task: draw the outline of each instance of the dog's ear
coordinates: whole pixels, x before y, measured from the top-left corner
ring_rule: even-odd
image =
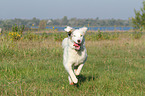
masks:
[[[68,26],[64,29],[66,32],[70,32],[71,31],[72,33],[73,29],[73,28],[69,26]]]
[[[85,35],[87,31],[88,28],[87,27],[83,27],[79,29],[83,32],[84,36]]]
[[[68,36],[71,36],[71,34],[74,29],[72,27],[68,26],[64,29],[68,34]]]

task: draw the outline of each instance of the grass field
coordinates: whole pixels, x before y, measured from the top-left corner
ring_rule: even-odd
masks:
[[[87,61],[84,66],[79,77],[79,86],[77,87],[69,85],[67,77],[68,75],[62,64],[62,57],[63,51],[61,47],[61,40],[57,40],[51,37],[51,38],[31,40],[26,40],[28,39],[22,40],[14,41],[7,39],[2,36],[0,38],[0,92],[1,96],[13,96],[17,95],[28,96],[32,95],[41,96],[67,96],[65,95],[72,96],[104,96],[104,95],[109,96],[145,96],[145,35],[138,39],[132,39],[129,35],[123,34],[116,39],[98,40],[92,39],[94,40],[88,39],[86,41],[86,45],[87,49],[88,57]],[[95,35],[89,35],[93,37]]]

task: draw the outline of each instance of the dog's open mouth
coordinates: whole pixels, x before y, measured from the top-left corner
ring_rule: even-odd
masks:
[[[76,50],[80,50],[80,48],[81,44],[78,44],[74,42],[74,43],[73,47],[74,45]]]

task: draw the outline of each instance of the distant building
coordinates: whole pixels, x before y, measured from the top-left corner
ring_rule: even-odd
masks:
[[[52,22],[52,20],[48,20],[47,23],[48,24]]]

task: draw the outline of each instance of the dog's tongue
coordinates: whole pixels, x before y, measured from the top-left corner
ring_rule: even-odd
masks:
[[[74,46],[76,47],[80,46],[78,44],[74,43]]]
[[[74,45],[76,49],[79,50],[80,49],[80,45],[79,45],[75,43],[74,43],[73,47]]]

